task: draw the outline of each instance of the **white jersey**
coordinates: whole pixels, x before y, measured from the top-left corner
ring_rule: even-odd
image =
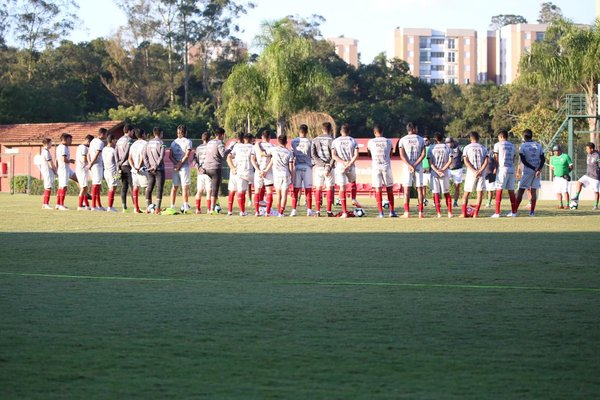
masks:
[[[138,139],[131,145],[129,154],[134,163],[131,167],[135,170],[137,170],[138,165],[144,166],[143,159],[146,149],[147,142],[143,139]]]
[[[448,162],[450,160],[451,150],[447,145],[442,143],[433,145],[429,148],[428,155],[429,160],[431,165],[436,167],[438,169],[442,169]]]
[[[256,153],[256,157],[257,163],[260,169],[263,170],[268,166],[269,161],[268,157],[264,156],[263,156],[262,152],[258,151]],[[262,150],[263,151],[268,154],[268,150],[272,148],[273,146],[271,143],[267,142],[260,142],[258,144]]]
[[[117,164],[116,153],[115,148],[106,146],[102,151],[102,159],[104,166],[104,171],[110,171],[114,175],[117,171]]]
[[[103,167],[101,152],[105,145],[103,141],[102,140],[98,138],[94,138],[90,143],[89,148],[89,155],[90,159],[94,158],[95,157],[97,153],[99,153],[96,161],[93,165],[98,165],[101,170]]]
[[[415,134],[409,134],[400,139],[399,144],[399,148],[404,149],[406,156],[408,162],[414,165],[415,163],[421,155],[425,146],[424,140],[422,137]],[[421,164],[414,167],[420,168]]]
[[[193,145],[191,140],[185,137],[181,137],[174,140],[171,144],[170,150],[173,158],[179,163],[185,156],[186,152],[193,149]],[[181,166],[185,167],[189,165],[187,163]]]
[[[478,143],[471,143],[463,148],[463,158],[467,159],[475,169],[479,170],[483,165],[485,161],[488,156],[488,152],[486,148],[482,145]]]
[[[63,144],[59,144],[56,148],[56,156],[59,170],[63,170],[67,168],[70,157],[70,152],[69,147]],[[65,163],[64,159],[66,156],[67,162]]]
[[[372,168],[375,170],[381,170],[386,169],[391,166],[390,159],[392,149],[392,145],[391,140],[384,137],[375,137],[368,141],[367,147],[371,155],[372,161]]]
[[[233,163],[236,168],[236,175],[244,179],[248,180],[253,173],[254,169],[251,162],[251,157],[254,152],[254,145],[250,144],[238,143],[232,148],[231,154],[233,159]]]
[[[301,165],[310,166],[312,165],[311,146],[311,140],[307,138],[297,137],[291,141],[291,148],[294,155],[296,166]]]
[[[42,161],[39,166],[41,174],[43,175],[47,175],[53,169],[49,168],[48,162],[52,162],[52,157],[50,152],[47,148],[43,148],[41,152],[41,157]]]
[[[88,146],[82,144],[77,147],[76,154],[76,158],[75,163],[77,172],[78,171],[83,171],[87,169],[88,167],[88,160],[87,156],[89,151]]]
[[[267,150],[267,154],[271,156],[273,161],[272,165],[273,175],[276,176],[286,176],[291,178],[290,168],[289,165],[293,160],[293,153],[288,149],[284,147],[278,146],[273,146]]]
[[[333,140],[332,147],[335,151],[337,156],[344,161],[348,162],[354,157],[354,153],[358,146],[354,138],[347,136],[341,136]]]
[[[519,150],[519,154],[523,156],[528,163],[536,169],[540,168],[541,157],[544,153],[542,147],[538,142],[532,141],[527,141],[522,143]],[[530,169],[526,166],[524,166],[524,169]]]
[[[493,151],[497,155],[498,165],[497,164],[498,169],[503,169],[507,172],[514,172],[514,167],[515,149],[513,144],[507,141],[500,141],[494,145]]]

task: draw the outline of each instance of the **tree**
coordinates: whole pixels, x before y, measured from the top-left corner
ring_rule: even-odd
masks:
[[[509,25],[522,23],[526,25],[527,21],[523,16],[510,14],[501,14],[492,17],[491,20],[490,29],[494,30],[498,30],[503,27]]]
[[[558,20],[563,19],[563,16],[561,8],[555,5],[551,2],[542,2],[538,17],[537,22],[541,24],[549,24],[553,22]]]
[[[592,27],[579,27],[570,22],[562,20],[551,25],[544,40],[533,45],[530,53],[525,53],[520,62],[521,79],[527,84],[546,88],[555,86],[566,87],[585,92],[588,115],[597,115],[595,91],[600,81],[600,68],[598,68],[598,59],[600,59],[600,19],[597,19]],[[589,118],[590,141],[597,143],[597,136],[595,132],[595,120]]]
[[[0,47],[4,46],[5,44],[5,39],[4,35],[5,33],[8,29],[9,21],[8,16],[9,18],[8,7],[8,1],[4,2],[4,1],[0,3]]]

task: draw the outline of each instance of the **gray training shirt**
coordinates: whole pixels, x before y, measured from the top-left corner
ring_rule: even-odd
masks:
[[[164,162],[165,148],[162,141],[156,138],[149,141],[146,146],[146,152],[144,158],[144,162],[146,166],[149,171],[153,171],[164,170]]]
[[[206,144],[206,149],[205,158],[203,166],[204,170],[216,170],[221,168],[223,162],[227,156],[231,151],[231,149],[225,149],[224,142],[218,139],[213,139]]]

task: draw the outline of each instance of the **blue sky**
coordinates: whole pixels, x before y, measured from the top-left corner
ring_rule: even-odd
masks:
[[[391,55],[394,27],[418,27],[439,29],[458,28],[486,30],[492,16],[499,14],[515,14],[522,15],[531,23],[535,23],[541,2],[537,0],[344,0],[254,0],[257,7],[251,10],[239,22],[244,31],[240,36],[245,41],[251,43],[253,37],[259,32],[261,21],[281,18],[287,15],[309,16],[313,14],[322,15],[327,20],[322,27],[324,37],[335,37],[341,35],[358,39],[362,63],[370,63],[374,56],[383,51]],[[125,24],[125,17],[112,0],[79,0],[80,7],[79,14],[85,28],[74,32],[71,37],[75,41],[89,40],[99,36],[108,36],[117,29],[119,25]],[[579,23],[592,23],[595,15],[595,0],[556,0],[552,2],[561,8],[565,16]]]

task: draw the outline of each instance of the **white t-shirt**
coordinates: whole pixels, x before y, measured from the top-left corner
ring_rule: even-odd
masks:
[[[82,171],[88,168],[88,160],[87,158],[89,150],[87,145],[82,144],[77,147],[76,154],[76,163],[75,163],[77,171]]]
[[[307,138],[298,137],[291,140],[291,148],[294,155],[296,166],[301,165],[312,166],[311,145],[311,140]]]
[[[435,168],[439,169],[443,168],[445,164],[446,165],[450,158],[451,153],[451,149],[446,145],[442,143],[437,144],[433,145],[429,148],[428,156],[431,165],[437,167]]]
[[[526,161],[531,165],[536,168],[536,169],[540,167],[541,157],[544,154],[542,146],[537,142],[533,141],[528,141],[523,143],[522,143],[519,150],[519,154],[524,156]],[[524,169],[530,169],[526,166],[524,166]]]
[[[515,149],[513,144],[507,141],[502,141],[494,144],[494,152],[497,156],[498,162],[498,169],[502,168],[509,172],[514,172],[514,167]]]
[[[488,152],[486,148],[482,145],[478,143],[471,143],[463,148],[463,158],[467,159],[475,169],[479,170],[482,166],[488,156]]]
[[[272,164],[273,176],[284,176],[291,177],[289,165],[293,160],[293,153],[288,149],[284,147],[278,146],[273,146],[265,151],[272,157],[273,162]]]
[[[341,136],[333,140],[332,146],[335,151],[337,156],[341,159],[345,161],[349,161],[353,158],[355,150],[357,146],[355,139],[349,136]]]
[[[143,168],[143,158],[145,151],[147,143],[144,139],[138,139],[131,145],[130,150],[130,156],[134,163],[131,167],[136,171],[141,162]]]
[[[69,147],[63,144],[59,144],[56,148],[56,156],[59,170],[60,169],[64,169],[67,167],[70,157],[70,152]],[[67,163],[65,163],[64,158],[65,156],[67,160]]]
[[[269,162],[269,161],[268,157],[261,155],[263,154],[259,151],[256,152],[256,157],[257,163],[260,169],[263,170],[265,169]],[[260,142],[259,145],[262,150],[263,151],[268,154],[268,150],[272,148],[273,146],[271,143],[267,142]]]
[[[231,153],[233,159],[233,163],[236,167],[236,175],[242,178],[246,179],[251,176],[253,171],[253,167],[251,161],[251,157],[254,152],[254,145],[250,144],[238,143],[234,147]]]
[[[399,148],[404,149],[407,159],[407,161],[414,165],[417,160],[421,155],[425,146],[424,140],[421,136],[414,134],[409,134],[400,139],[399,144]],[[422,165],[414,166],[418,168]]]
[[[185,157],[186,152],[193,149],[193,145],[191,140],[185,137],[181,137],[174,140],[171,144],[170,148],[171,154],[176,161],[179,162]],[[182,168],[188,167],[190,163],[185,163]]]
[[[372,158],[372,168],[378,170],[382,170],[387,169],[390,165],[390,158],[391,154],[392,146],[391,140],[384,137],[377,137],[369,140],[367,146]]]
[[[39,166],[40,170],[43,175],[47,175],[51,169],[48,165],[48,162],[52,162],[52,157],[50,152],[47,148],[43,148],[41,152],[41,162]]]
[[[90,142],[89,149],[89,155],[90,159],[94,158],[95,157],[97,153],[101,153],[101,152],[105,145],[103,141],[97,138],[95,138]],[[103,167],[102,159],[101,154],[99,154],[98,155],[97,159],[94,165],[98,165],[98,166],[101,170]]]
[[[116,154],[115,148],[106,146],[102,151],[102,159],[105,171],[109,171],[113,173],[113,174],[116,173],[117,169],[117,165]]]

